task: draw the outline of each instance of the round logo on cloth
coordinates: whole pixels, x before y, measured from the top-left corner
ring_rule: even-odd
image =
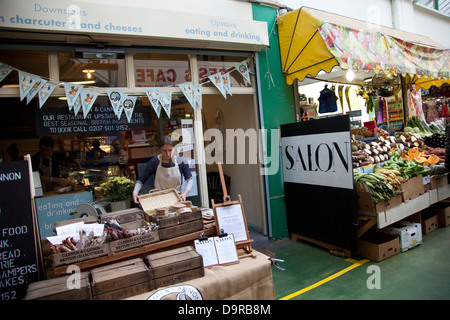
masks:
[[[176,286],[164,288],[157,291],[150,296],[149,296],[147,300],[161,300],[165,297],[176,294],[176,300],[204,300],[199,290],[195,287],[191,285],[179,285],[181,286]]]

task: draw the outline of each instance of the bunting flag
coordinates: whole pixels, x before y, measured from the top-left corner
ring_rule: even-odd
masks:
[[[65,93],[66,93],[67,103],[69,107],[69,110],[71,110],[74,104],[83,88],[83,85],[79,85],[70,83],[64,83]]]
[[[40,79],[32,86],[32,87],[28,93],[26,97],[27,97],[27,104],[29,104],[29,103],[36,95],[47,82],[46,80]]]
[[[131,96],[125,95],[123,100],[122,103],[123,109],[126,115],[128,122],[132,121],[131,120],[137,97],[135,96]]]
[[[189,102],[195,111],[195,105],[196,105],[194,97],[194,89],[193,82],[185,82],[187,83],[178,84],[182,92]]]
[[[26,96],[33,86],[40,78],[37,76],[21,71],[19,71],[19,77],[20,97],[20,101],[22,101]]]
[[[223,86],[227,92],[231,95],[232,95],[231,85],[231,81],[230,78],[229,73],[226,73],[221,76],[222,78]]]
[[[201,109],[202,107],[202,85],[200,84],[194,86],[194,104],[198,105]]]
[[[4,80],[9,74],[13,69],[12,68],[8,66],[3,64],[4,63],[0,63],[0,82]]]
[[[91,109],[94,103],[98,96],[98,93],[94,91],[83,89],[80,94],[81,101],[83,113],[83,117],[86,118],[87,115]]]
[[[160,88],[156,88],[152,87],[150,88],[146,88],[145,91],[148,98],[154,110],[158,117],[159,119],[161,110],[161,106],[159,103]]]
[[[223,85],[223,81],[220,73],[216,73],[216,74],[211,75],[208,77],[210,80],[217,88],[220,92],[225,98],[226,100],[226,93],[225,89]]]
[[[248,64],[248,60],[246,60],[240,63],[235,66],[236,70],[238,70],[238,71],[251,86],[251,84],[249,71]]]
[[[166,113],[169,118],[170,118],[171,104],[171,97],[172,93],[170,92],[166,93],[160,93],[159,98],[160,103],[162,107]]]
[[[21,101],[27,96],[27,105],[37,94],[39,99],[39,109],[43,106],[59,84],[54,82],[45,80],[35,75],[18,70],[0,62],[0,83],[8,76],[12,70],[17,70],[19,74],[20,99]],[[83,108],[83,116],[86,118],[98,96],[98,92],[89,90],[83,90],[83,85],[79,85],[71,83],[63,83],[68,105],[70,110],[74,109],[75,116],[78,114],[80,109]],[[116,116],[121,119],[122,113],[124,109],[129,123],[130,123],[137,97],[128,96],[125,92],[126,88],[106,88],[107,94]],[[146,94],[157,116],[161,117],[161,108],[170,118],[172,99],[172,92],[161,93],[161,88],[155,88],[144,88]],[[202,84],[193,85],[193,82],[186,82],[177,85],[195,111],[198,105],[202,109]],[[208,76],[209,81],[213,83],[226,100],[228,94],[232,95],[230,76],[229,72],[224,74],[218,73]],[[234,67],[240,73],[249,84],[251,84],[250,78],[249,59],[238,64]]]
[[[50,95],[52,94],[55,89],[57,85],[57,84],[50,82],[46,82],[43,86],[39,91],[38,93],[39,103],[39,108],[43,108],[42,107],[45,103]]]
[[[82,107],[82,104],[81,97],[79,94],[77,98],[73,104],[73,108],[75,116],[77,116],[79,112],[79,111]]]
[[[121,114],[122,110],[121,106],[122,100],[123,95],[124,95],[123,91],[125,91],[123,89],[115,88],[107,88],[106,90],[109,99],[113,108],[113,110],[116,116],[120,119]]]

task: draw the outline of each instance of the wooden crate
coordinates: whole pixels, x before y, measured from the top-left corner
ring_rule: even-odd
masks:
[[[176,189],[172,188],[166,190],[154,192],[144,195],[140,195],[140,203],[142,208],[145,213],[145,219],[150,222],[150,218],[155,212],[155,208],[169,207],[179,202],[179,196]]]
[[[166,286],[195,278],[204,276],[203,260],[202,256],[198,254],[192,246],[188,246],[148,255],[144,258],[146,263],[152,271],[156,288],[157,287]]]
[[[102,214],[100,218],[102,222],[102,223],[106,222],[111,219],[115,219],[118,223],[122,225],[122,224],[132,222],[136,220],[143,219],[144,219],[145,215],[144,211],[138,208],[132,208],[128,209],[111,212],[104,214]]]
[[[152,281],[152,271],[149,269],[141,258],[137,258],[96,268],[91,270],[92,280],[92,288],[93,298],[96,300],[110,300],[123,299],[131,296],[150,291],[155,287]]]
[[[88,247],[83,249],[75,250],[68,252],[59,253],[49,256],[51,265],[55,267],[74,263],[92,259],[108,255],[110,252],[110,247],[108,243],[104,243],[104,244],[96,246]]]
[[[160,229],[178,225],[183,223],[190,222],[190,221],[202,219],[202,215],[201,210],[198,210],[193,212],[180,215],[167,217],[168,216],[151,215],[150,220],[158,225]]]
[[[29,284],[24,300],[92,300],[92,295],[89,277],[89,272],[82,272],[78,274],[80,275],[79,289],[69,289],[69,286],[72,287],[78,284],[73,281],[77,275],[72,275],[64,276],[52,279],[35,282]]]
[[[203,230],[203,219],[198,219],[200,220],[195,220],[190,222],[184,223],[174,226],[158,230],[160,240],[165,240],[177,237],[198,231],[199,231]]]
[[[147,222],[143,220],[144,218],[144,212],[140,209],[134,208],[136,209],[130,209],[119,211],[114,212],[102,215],[101,221],[105,223],[112,219],[116,220],[122,228],[126,229],[132,233],[136,233],[136,228],[141,228],[146,226]],[[135,235],[129,238],[124,238],[110,242],[108,244],[112,253],[126,250],[150,244],[156,242],[160,240],[158,231],[156,230],[145,234]]]

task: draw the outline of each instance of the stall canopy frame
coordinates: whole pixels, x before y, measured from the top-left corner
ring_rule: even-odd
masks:
[[[402,75],[417,86],[426,89],[433,85],[440,86],[445,83],[450,83],[450,50],[445,48],[440,44],[427,37],[358,20],[306,7],[302,7],[278,18],[278,27],[282,70],[289,85],[293,83],[296,78],[301,81],[306,77],[316,77],[320,71],[331,72],[334,67],[338,66],[344,70],[382,72]]]

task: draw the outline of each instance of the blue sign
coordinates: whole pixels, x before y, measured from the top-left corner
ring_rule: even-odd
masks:
[[[69,220],[75,217],[69,213],[74,211],[80,204],[87,203],[91,204],[93,200],[92,192],[82,192],[80,193],[76,193],[64,194],[46,197],[35,198],[36,208],[38,218],[40,234],[41,239],[51,236],[53,236],[54,222]]]

